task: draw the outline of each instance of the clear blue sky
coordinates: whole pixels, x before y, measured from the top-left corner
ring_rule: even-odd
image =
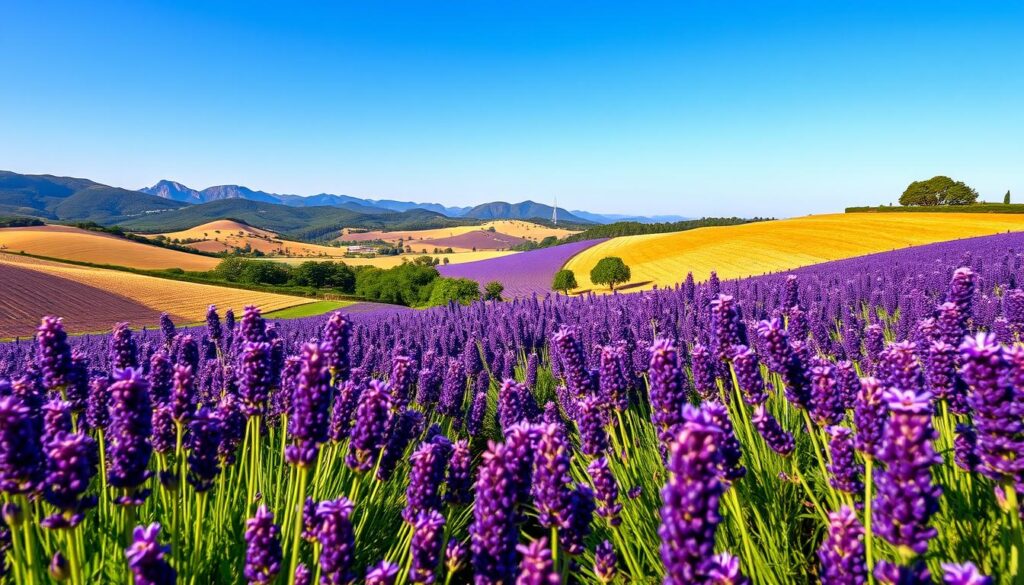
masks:
[[[680,2],[441,1],[324,3],[202,2],[34,2],[5,3],[0,21],[0,169],[79,176],[134,189],[168,177],[196,188],[233,182],[273,192],[308,194],[326,192],[461,204],[530,198],[599,212],[785,216],[837,210],[848,204],[893,202],[909,181],[943,173],[965,181],[993,200],[1011,188],[1024,202],[1024,1]]]

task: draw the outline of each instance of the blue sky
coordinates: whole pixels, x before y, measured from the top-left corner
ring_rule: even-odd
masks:
[[[327,192],[467,205],[492,200],[557,200],[565,208],[636,214],[787,216],[840,210],[846,205],[894,201],[909,181],[943,173],[968,182],[991,200],[1012,189],[1024,203],[1024,2],[964,2],[600,2],[516,1],[307,3],[219,2],[40,2],[7,3],[0,21],[0,169],[79,176],[134,189],[169,177],[196,188],[232,182],[274,192],[309,194]]]

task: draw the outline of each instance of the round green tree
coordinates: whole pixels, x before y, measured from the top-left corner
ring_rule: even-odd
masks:
[[[915,181],[910,184],[899,199],[900,205],[907,206],[968,205],[977,202],[978,194],[975,190],[964,183],[945,176],[937,176],[924,181]]]
[[[551,288],[555,291],[561,291],[565,294],[568,295],[570,291],[578,287],[578,285],[573,271],[568,269],[562,269],[555,274]]]
[[[489,300],[502,301],[502,295],[504,288],[500,282],[496,281],[491,281],[484,286],[484,300]]]
[[[614,290],[616,285],[628,282],[631,277],[631,271],[621,258],[617,257],[605,257],[599,261],[591,271],[590,275],[591,281],[595,284],[604,284],[608,285],[610,290]]]

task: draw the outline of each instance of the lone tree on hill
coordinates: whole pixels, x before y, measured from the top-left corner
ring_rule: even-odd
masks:
[[[484,300],[487,301],[491,300],[498,301],[503,301],[502,295],[504,288],[502,284],[498,281],[491,281],[484,286]]]
[[[976,202],[979,194],[974,189],[959,181],[955,181],[945,176],[936,176],[924,181],[914,181],[909,185],[900,198],[899,203],[904,206],[969,205]]]
[[[577,288],[578,286],[573,270],[562,269],[555,274],[551,289],[557,291],[561,291],[568,296],[570,290]]]
[[[605,257],[599,261],[591,271],[590,275],[591,281],[595,284],[607,284],[610,290],[614,290],[617,284],[628,282],[632,276],[629,268],[620,257]]]
[[[1006,204],[1010,204],[1011,202],[1011,193],[1008,189],[1004,197],[1003,203]]]

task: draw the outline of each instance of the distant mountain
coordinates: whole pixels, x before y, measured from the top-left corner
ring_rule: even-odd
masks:
[[[59,221],[92,221],[108,225],[132,218],[180,208],[187,204],[175,200],[101,184],[85,179],[44,175],[28,175],[0,170],[0,214],[26,216]]]
[[[619,222],[634,222],[650,224],[655,223],[670,223],[688,220],[693,218],[676,215],[631,216],[618,214],[598,214],[574,209],[571,213],[594,223],[605,224]]]
[[[209,187],[200,191],[185,186],[175,181],[162,180],[151,187],[141,188],[140,192],[150,194],[177,201],[192,203],[204,203],[227,199],[243,199],[268,203],[275,203],[298,207],[323,206],[337,207],[367,213],[378,213],[388,211],[408,211],[414,209],[423,209],[451,217],[459,217],[471,208],[465,207],[448,207],[435,203],[416,203],[384,199],[380,200],[359,198],[347,195],[340,195],[324,193],[310,196],[304,196],[289,194],[278,194],[255,190],[239,185],[224,185]]]
[[[161,232],[180,231],[219,219],[231,219],[241,221],[254,227],[275,231],[289,238],[301,240],[323,240],[336,238],[342,228],[351,227],[370,229],[406,230],[440,228],[466,224],[468,220],[450,218],[427,210],[415,209],[403,212],[385,211],[367,213],[347,208],[328,206],[294,206],[256,201],[238,197],[232,197],[189,206],[176,210],[153,214],[127,221],[120,224],[127,229],[148,232]]]
[[[528,220],[532,219],[551,220],[554,208],[550,206],[530,201],[525,201],[520,203],[512,204],[504,202],[495,202],[478,205],[465,213],[463,217],[485,220],[508,219]],[[559,207],[558,212],[558,220],[571,223],[592,223],[592,222],[577,216]]]

